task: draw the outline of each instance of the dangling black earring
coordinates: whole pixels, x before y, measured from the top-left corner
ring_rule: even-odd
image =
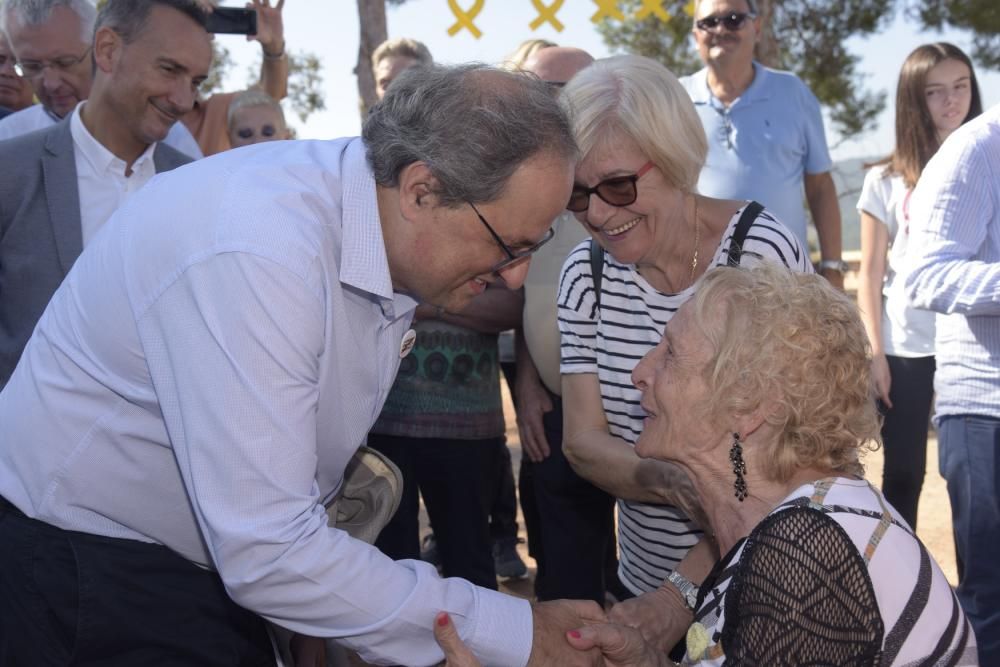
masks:
[[[730,452],[730,460],[733,465],[733,471],[736,478],[734,483],[735,495],[741,503],[744,501],[748,494],[746,482],[744,476],[746,472],[746,468],[742,453],[742,446],[739,433],[733,433],[734,440]]]

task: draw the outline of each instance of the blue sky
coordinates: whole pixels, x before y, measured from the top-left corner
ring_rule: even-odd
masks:
[[[543,37],[561,44],[582,47],[597,57],[610,55],[590,19],[598,7],[594,0],[565,0],[556,15],[565,28],[559,33],[547,22],[534,31],[529,25],[539,14],[531,0],[486,0],[474,22],[483,35],[477,40],[465,29],[450,37],[447,29],[457,21],[446,0],[410,0],[403,7],[387,8],[389,36],[408,36],[427,43],[437,61],[448,63],[475,61],[494,63],[503,60],[524,38]],[[289,115],[301,138],[329,138],[360,133],[356,81],[352,71],[356,63],[359,37],[356,0],[287,0],[284,8],[287,46],[292,52],[303,50],[318,54],[322,61],[327,110],[314,115],[304,124]],[[827,134],[835,159],[878,156],[892,148],[892,101],[899,68],[908,53],[921,43],[946,39],[967,50],[971,40],[961,32],[919,32],[916,25],[898,15],[890,30],[869,40],[851,40],[850,51],[862,56],[860,67],[871,89],[889,92],[889,105],[876,131],[847,139],[834,135],[828,123]],[[219,37],[237,62],[227,83],[230,90],[247,85],[246,72],[258,48],[238,37],[226,36]],[[986,107],[1000,103],[1000,73],[981,70],[977,72]],[[452,0],[460,8],[471,8],[475,0]],[[540,6],[553,6],[553,1],[534,0]],[[241,4],[227,0],[226,5]]]

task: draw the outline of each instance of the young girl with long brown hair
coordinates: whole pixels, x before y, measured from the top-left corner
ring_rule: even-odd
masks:
[[[857,207],[861,216],[861,266],[858,289],[858,301],[872,347],[873,380],[884,415],[882,431],[885,459],[882,488],[884,495],[915,530],[918,502],[925,471],[928,422],[933,397],[934,357],[934,313],[910,308],[897,277],[909,243],[910,195],[924,167],[943,142],[955,129],[982,112],[981,96],[969,56],[952,44],[940,42],[918,46],[903,63],[896,95],[895,148],[889,157],[870,166]]]

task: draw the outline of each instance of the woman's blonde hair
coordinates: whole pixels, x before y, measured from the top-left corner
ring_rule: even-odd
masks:
[[[529,58],[537,52],[545,48],[554,47],[559,46],[554,42],[539,38],[524,40],[514,52],[509,55],[501,64],[501,68],[513,71],[520,71]]]
[[[705,373],[710,395],[705,408],[709,417],[748,415],[762,408],[767,422],[778,429],[779,436],[771,451],[762,452],[758,460],[768,467],[762,472],[773,481],[787,481],[796,470],[813,466],[849,474],[863,475],[859,456],[862,445],[878,442],[880,425],[871,379],[868,340],[855,304],[817,275],[794,273],[783,266],[765,262],[754,268],[715,268],[706,273],[692,301],[693,323],[708,337],[715,354]]]
[[[618,140],[623,135],[631,139],[657,167],[671,186],[686,192],[695,191],[698,178],[706,159],[708,147],[704,129],[688,94],[675,76],[665,67],[653,60],[642,56],[624,55],[598,60],[575,76],[561,92],[560,101],[570,117],[577,143],[583,156]]]

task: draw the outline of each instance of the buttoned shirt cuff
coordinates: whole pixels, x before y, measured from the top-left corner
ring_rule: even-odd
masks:
[[[485,589],[477,588],[478,599],[475,628],[467,643],[484,665],[524,667],[529,660],[533,638],[533,619],[531,607],[528,601]]]

